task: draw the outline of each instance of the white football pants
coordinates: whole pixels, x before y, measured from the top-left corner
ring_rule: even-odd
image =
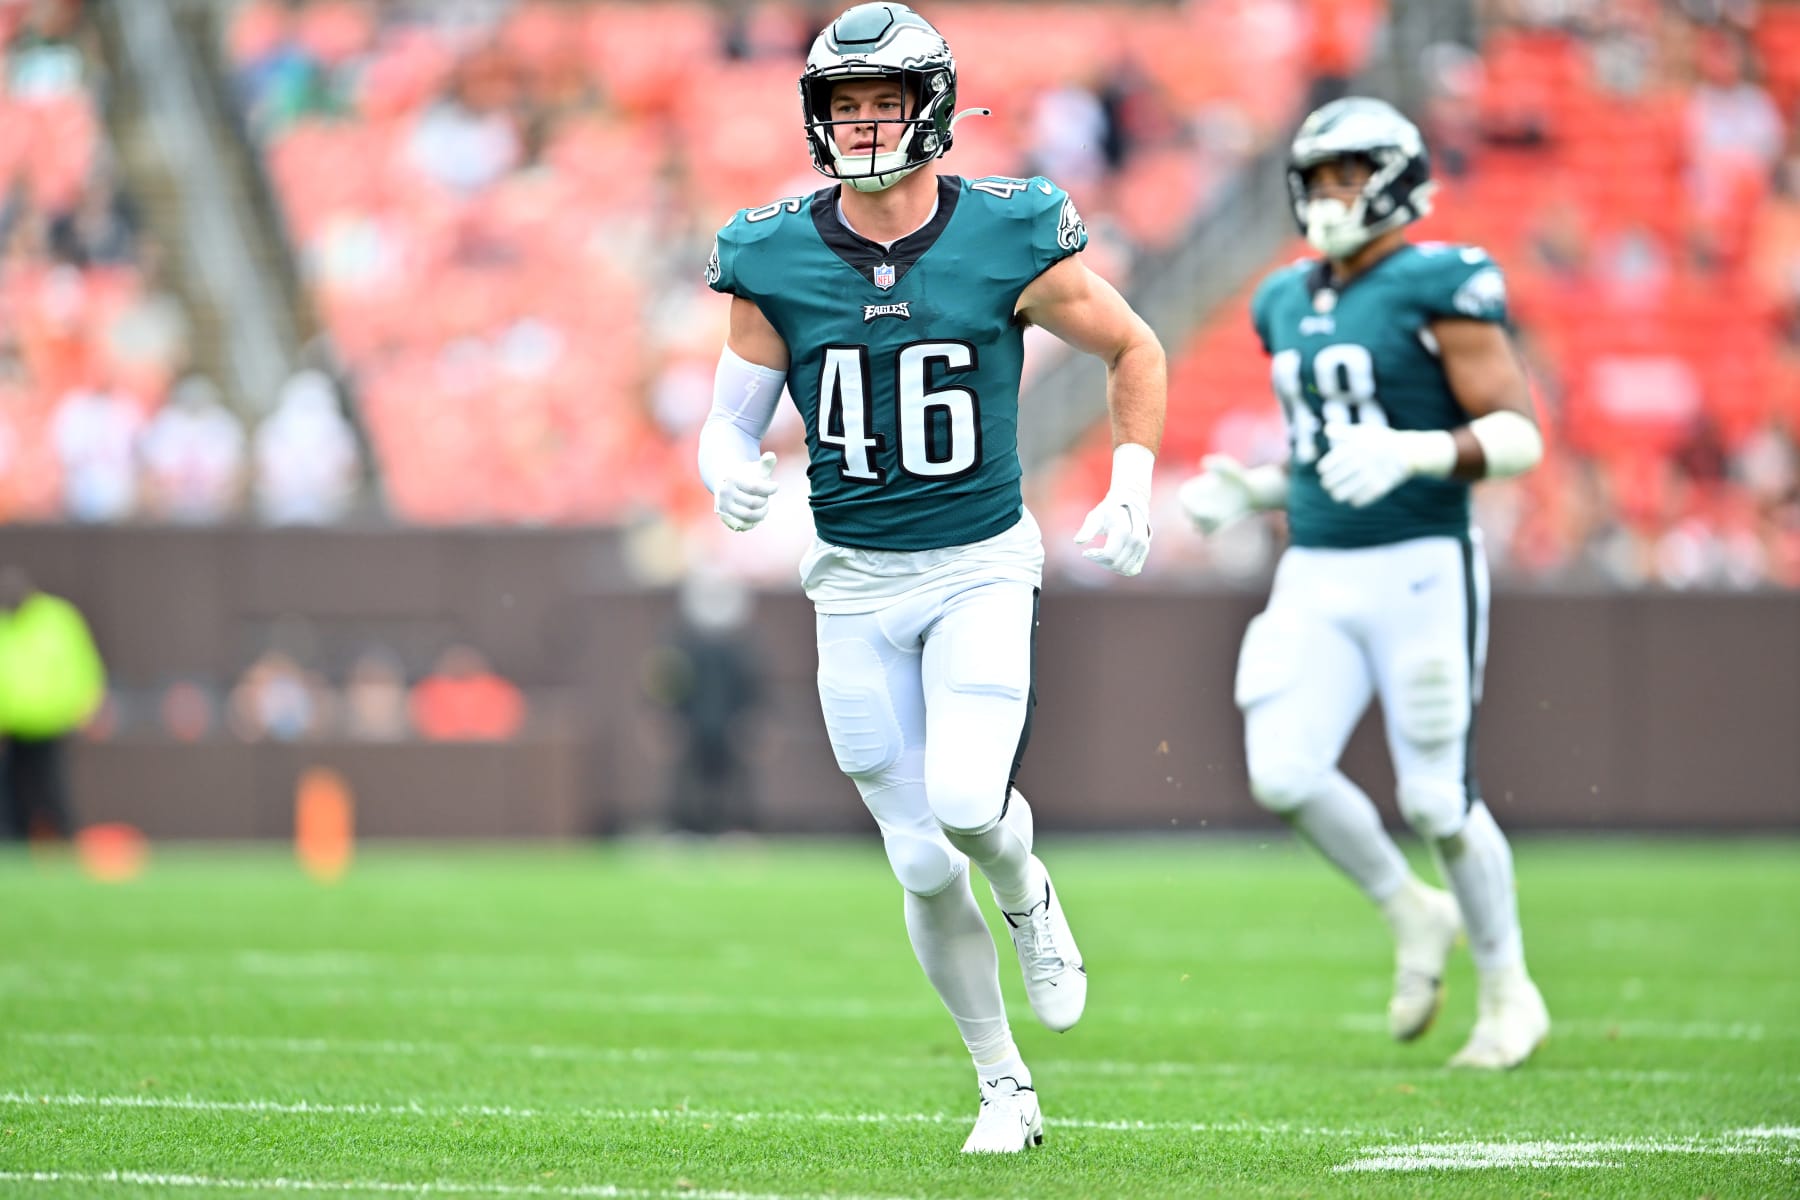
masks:
[[[1032,647],[1036,605],[1035,588],[1020,581],[977,583],[957,581],[908,596],[872,613],[818,614],[819,690],[826,727],[839,767],[853,780],[880,829],[895,873],[908,892],[929,896],[947,887],[966,867],[966,857],[948,841],[943,830],[971,834],[990,830],[1001,817],[1025,740],[1032,701]]]
[[[1435,842],[1459,833],[1478,797],[1473,772],[1473,722],[1485,667],[1489,584],[1480,542],[1436,536],[1362,549],[1289,548],[1281,559],[1268,606],[1245,631],[1235,694],[1246,721],[1246,751],[1253,792],[1263,805],[1279,813],[1291,812],[1324,789],[1358,720],[1375,694],[1381,700],[1402,815],[1421,835]]]

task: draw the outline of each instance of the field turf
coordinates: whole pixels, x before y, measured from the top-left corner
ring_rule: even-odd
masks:
[[[0,1196],[35,1198],[290,1193],[357,1196],[748,1197],[1800,1196],[1800,842],[1520,840],[1517,860],[1530,961],[1557,1021],[1551,1043],[1525,1068],[1500,1076],[1451,1073],[1442,1065],[1470,1029],[1474,990],[1466,952],[1457,956],[1446,1014],[1421,1043],[1397,1047],[1382,1032],[1389,949],[1378,917],[1306,852],[1280,836],[1271,840],[1050,842],[1041,847],[1070,909],[1093,980],[1087,1016],[1063,1036],[1034,1025],[1008,948],[1002,978],[1047,1117],[1046,1145],[1022,1158],[973,1160],[957,1153],[977,1107],[972,1069],[905,944],[898,891],[872,838],[866,843],[639,844],[557,850],[368,847],[341,883],[313,883],[278,849],[157,849],[144,876],[121,885],[90,881],[70,861],[0,855]]]

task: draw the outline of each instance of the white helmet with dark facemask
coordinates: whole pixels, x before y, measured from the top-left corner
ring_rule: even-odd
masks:
[[[935,28],[907,6],[891,3],[865,3],[846,10],[816,37],[799,83],[809,150],[816,169],[860,191],[883,191],[950,148],[955,120],[956,66],[948,45]],[[903,119],[874,121],[859,117],[853,121],[834,122],[831,111],[832,90],[838,82],[893,78],[903,93]],[[882,153],[848,153],[839,146],[833,132],[836,125],[903,125],[895,150]]]
[[[1294,214],[1302,232],[1315,249],[1335,260],[1350,257],[1376,237],[1426,215],[1430,211],[1432,190],[1428,152],[1418,128],[1389,103],[1370,98],[1350,97],[1323,105],[1304,120],[1291,145],[1287,176]],[[1330,160],[1355,157],[1368,161],[1372,174],[1352,204],[1335,198],[1309,198],[1306,179],[1312,169]]]

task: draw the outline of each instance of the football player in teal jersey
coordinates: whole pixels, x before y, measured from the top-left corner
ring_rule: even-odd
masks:
[[[1480,248],[1408,242],[1407,226],[1429,210],[1431,187],[1427,152],[1417,128],[1386,102],[1354,97],[1327,104],[1306,118],[1292,144],[1288,175],[1295,217],[1319,257],[1276,271],[1257,290],[1251,311],[1290,430],[1291,452],[1287,464],[1247,466],[1213,455],[1180,492],[1186,513],[1208,534],[1259,509],[1286,508],[1291,542],[1279,565],[1267,609],[1250,623],[1242,645],[1234,693],[1245,718],[1248,771],[1255,799],[1289,821],[1383,911],[1398,942],[1389,1031],[1404,1042],[1424,1033],[1442,1005],[1444,964],[1465,922],[1480,981],[1475,1027],[1451,1065],[1503,1069],[1523,1062],[1549,1034],[1548,1010],[1525,968],[1509,846],[1476,788],[1473,727],[1487,648],[1488,575],[1468,503],[1472,481],[1517,475],[1535,465],[1543,453],[1523,369],[1508,337],[1504,277]],[[1351,731],[1375,695],[1381,700],[1402,815],[1430,846],[1455,898],[1414,876],[1367,797],[1336,765]]]
[[[1038,1098],[1005,1018],[995,946],[971,887],[969,862],[979,867],[1008,925],[1034,1014],[1053,1031],[1072,1027],[1085,1007],[1087,976],[1060,897],[1033,848],[1031,807],[1012,785],[1031,725],[1033,640],[1044,551],[1038,527],[1022,503],[1016,441],[1024,327],[1033,324],[1106,361],[1115,450],[1111,488],[1075,536],[1089,558],[1122,575],[1136,575],[1150,550],[1149,485],[1163,420],[1167,365],[1158,339],[1118,294],[1079,260],[1088,234],[1069,196],[1046,179],[961,178],[924,169],[952,147],[957,68],[946,41],[920,15],[897,3],[865,3],[844,11],[814,41],[800,84],[805,133],[815,168],[838,182],[815,193],[741,211],[720,231],[706,278],[734,298],[711,411],[700,436],[699,469],[725,525],[746,531],[767,514],[775,457],[760,448],[784,385],[805,421],[815,540],[799,571],[817,613],[819,695],[833,753],[875,819],[903,893],[905,924],[918,960],[962,1034],[976,1066],[982,1104],[965,1152],[1017,1152],[1043,1139]]]

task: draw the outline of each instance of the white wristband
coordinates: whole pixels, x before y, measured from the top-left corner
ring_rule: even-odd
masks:
[[[1454,470],[1457,457],[1457,448],[1453,433],[1446,430],[1402,431],[1395,434],[1405,448],[1406,459],[1412,475],[1440,479],[1448,478]]]
[[[1155,461],[1155,453],[1141,444],[1126,442],[1114,448],[1110,491],[1136,501],[1145,509],[1149,508],[1152,475]]]
[[[1541,460],[1544,447],[1541,433],[1534,422],[1522,414],[1509,410],[1501,410],[1479,417],[1467,426],[1481,446],[1486,464],[1485,475],[1489,478],[1506,478],[1518,475],[1532,468]]]

